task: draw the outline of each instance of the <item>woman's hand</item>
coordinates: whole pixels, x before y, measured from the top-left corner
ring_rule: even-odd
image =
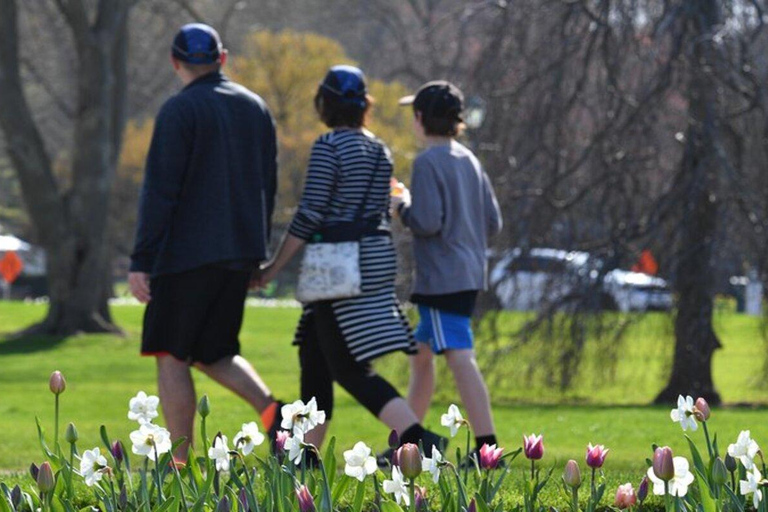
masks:
[[[274,261],[270,261],[260,266],[259,270],[256,276],[257,280],[257,284],[258,288],[265,288],[276,276],[279,270],[276,267]]]
[[[400,205],[404,204],[409,207],[411,200],[410,192],[407,188],[403,188],[398,195],[390,195],[390,207],[392,215],[399,215]]]

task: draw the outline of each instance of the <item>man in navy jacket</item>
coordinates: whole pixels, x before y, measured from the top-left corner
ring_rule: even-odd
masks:
[[[239,355],[239,333],[250,276],[266,258],[271,220],[276,195],[277,147],[274,122],[264,101],[255,93],[229,80],[220,72],[228,57],[214,28],[201,24],[185,25],[174,38],[171,57],[175,72],[184,84],[183,90],[165,102],[157,116],[141,194],[137,232],[129,276],[130,291],[141,303],[146,303],[141,354],[157,358],[159,395],[172,438],[192,439],[196,399],[189,365],[193,365],[246,400],[261,414],[266,430],[274,429],[278,405],[252,366]],[[175,455],[186,461],[187,443]]]

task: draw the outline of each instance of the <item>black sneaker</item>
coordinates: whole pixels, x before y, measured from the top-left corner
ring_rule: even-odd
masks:
[[[419,443],[421,450],[426,457],[431,457],[433,445],[442,453],[444,453],[449,441],[449,439],[426,429]]]
[[[376,455],[377,464],[380,469],[385,469],[389,468],[392,464],[393,457],[395,453],[395,448],[388,448],[380,453]]]

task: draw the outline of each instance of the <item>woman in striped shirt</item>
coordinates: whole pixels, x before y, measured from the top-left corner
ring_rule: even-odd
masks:
[[[264,287],[294,255],[322,229],[363,219],[368,228],[360,241],[361,296],[306,304],[296,332],[301,368],[301,394],[304,401],[316,396],[318,406],[331,419],[333,407],[333,381],[337,382],[381,421],[398,432],[401,443],[422,443],[428,454],[443,438],[424,429],[409,406],[393,386],[372,370],[371,360],[394,351],[413,353],[415,346],[410,328],[395,296],[394,285],[397,266],[395,249],[390,235],[389,195],[392,161],[387,147],[363,126],[372,99],[367,95],[363,72],[351,66],[334,66],[329,71],[315,96],[315,106],[322,120],[332,131],[319,136],[312,149],[303,195],[297,212],[274,258],[263,266],[259,284]],[[328,422],[307,434],[307,441],[320,446],[327,428]]]

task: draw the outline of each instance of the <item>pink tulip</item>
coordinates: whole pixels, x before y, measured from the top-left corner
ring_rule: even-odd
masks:
[[[527,459],[534,460],[538,460],[542,458],[544,453],[543,435],[538,435],[532,434],[526,438],[524,435],[524,452]]]
[[[300,512],[313,512],[316,510],[313,498],[308,489],[305,485],[301,485],[300,487],[296,489],[296,493],[299,506]]]
[[[58,395],[64,392],[66,388],[66,381],[62,373],[57,370],[52,373],[49,380],[49,386],[50,390],[53,394]]]
[[[710,408],[707,402],[704,398],[699,397],[695,402],[694,411],[694,415],[698,421],[704,422],[708,420],[711,414]]]
[[[416,479],[422,471],[422,456],[417,445],[410,443],[406,443],[397,450],[397,456],[400,469],[403,476],[408,479]]]
[[[581,476],[579,466],[575,460],[569,460],[566,464],[563,476],[563,480],[566,485],[576,490],[581,484]]]
[[[615,506],[620,509],[626,509],[636,505],[637,501],[637,497],[631,483],[627,483],[618,487],[615,499]]]
[[[40,466],[36,481],[38,488],[42,493],[46,493],[54,489],[55,483],[55,478],[53,473],[52,468],[49,462],[45,461]]]
[[[495,444],[493,445],[483,444],[479,451],[479,463],[481,468],[489,470],[498,468],[500,462],[502,457],[503,448],[497,448]]]
[[[601,468],[609,451],[604,445],[596,445],[594,446],[590,443],[587,448],[586,458],[586,462],[589,467],[594,468]]]
[[[661,479],[663,481],[668,481],[674,478],[674,471],[673,454],[671,448],[666,446],[657,448],[654,453],[653,464],[653,471],[657,478]]]
[[[278,454],[281,454],[285,452],[285,445],[286,441],[290,438],[290,432],[283,430],[277,431],[275,442],[275,449]]]

